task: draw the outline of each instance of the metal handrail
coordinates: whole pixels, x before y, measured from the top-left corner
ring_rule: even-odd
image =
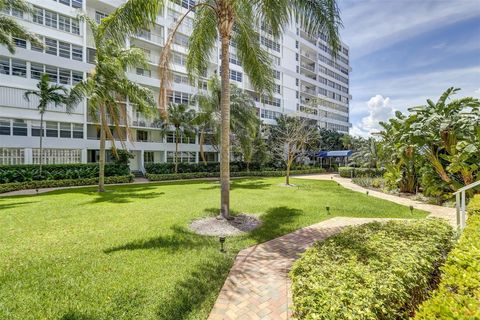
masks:
[[[480,180],[461,188],[455,192],[453,193],[456,197],[456,207],[457,227],[461,230],[465,229],[466,221],[466,196],[465,191],[469,190],[478,186],[480,186]]]

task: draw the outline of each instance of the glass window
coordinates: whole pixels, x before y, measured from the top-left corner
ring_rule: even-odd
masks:
[[[75,124],[74,122],[73,127],[73,138],[76,138],[83,139],[83,125],[81,124]]]
[[[13,38],[16,48],[17,47],[26,49],[27,45],[27,41],[26,40],[17,38]]]
[[[56,40],[49,38],[45,38],[45,48],[46,46],[45,52],[52,55],[57,55],[57,40]]]
[[[39,80],[44,72],[44,67],[42,64],[34,63],[32,61],[31,66],[31,78]]]
[[[71,26],[70,17],[65,16],[63,15],[59,15],[59,20],[58,18],[59,23],[58,25],[60,30],[67,31],[67,32],[71,32]]]
[[[82,47],[74,45],[72,45],[72,59],[80,61],[84,60],[83,59],[83,51]]]
[[[55,28],[57,28],[57,13],[47,10],[45,10],[45,25],[48,26]]]
[[[0,135],[10,135],[10,120],[8,119],[0,119]]]
[[[13,121],[13,135],[18,136],[27,136],[27,124],[23,121],[25,120],[17,120],[17,119]]]
[[[46,136],[49,137],[58,137],[58,123],[56,122],[48,122],[47,120],[46,125]]]
[[[70,6],[70,0],[59,0],[59,3]]]
[[[69,123],[60,123],[60,137],[63,138],[71,138],[72,136],[71,124]]]
[[[79,21],[75,19],[71,19],[71,32],[75,34],[80,34],[80,32]]]
[[[0,56],[0,74],[3,74],[10,75],[10,61],[8,58]]]
[[[83,73],[81,72],[76,71],[72,71],[72,84],[76,84],[82,81],[83,81]]]
[[[31,43],[31,50],[39,52],[43,52],[44,50],[45,49],[41,46],[38,46],[33,43]],[[40,42],[43,42],[43,37],[39,36]]]
[[[59,56],[62,57],[70,59],[70,44],[65,42],[60,41],[59,44]]]
[[[56,67],[50,66],[45,66],[45,73],[48,74],[50,82],[58,83],[58,73],[57,75],[58,70]]]
[[[59,79],[61,84],[67,84],[67,85],[71,83],[71,71],[67,69],[60,69],[59,72]]]
[[[43,9],[36,7],[34,7],[33,18],[33,22],[44,25],[43,24]]]
[[[26,78],[26,61],[14,59],[12,59],[12,75],[21,77]]]
[[[87,62],[93,64],[95,64],[96,54],[96,50],[92,48],[87,48]]]
[[[31,135],[36,137],[40,136],[40,122],[32,122],[31,129]],[[43,136],[45,136],[45,125],[44,123],[43,132],[44,132]]]
[[[82,0],[72,0],[71,6],[75,8],[82,8]]]

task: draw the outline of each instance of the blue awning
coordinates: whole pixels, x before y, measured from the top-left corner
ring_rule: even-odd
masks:
[[[317,153],[316,154],[317,157],[323,158],[342,157],[350,157],[353,153],[353,151],[351,150],[336,150],[334,151],[320,151]]]

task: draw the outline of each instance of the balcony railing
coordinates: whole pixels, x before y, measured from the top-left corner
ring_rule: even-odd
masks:
[[[456,197],[456,204],[457,222],[457,226],[459,230],[463,230],[465,228],[466,222],[466,191],[474,188],[480,186],[480,180],[478,181],[461,188],[454,193],[453,193]]]

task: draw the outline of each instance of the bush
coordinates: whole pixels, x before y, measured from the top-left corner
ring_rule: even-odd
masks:
[[[148,180],[153,181],[182,180],[185,179],[193,179],[202,178],[217,177],[221,176],[219,172],[193,172],[189,173],[167,174],[153,174],[147,173],[146,176]],[[248,172],[244,171],[242,172],[236,171],[238,172],[231,172],[230,177],[252,177],[256,176],[267,177],[279,177],[287,175],[285,171],[252,171]],[[324,173],[326,170],[319,168],[312,168],[314,169],[302,170],[295,170],[291,171],[291,175],[307,174],[311,174]]]
[[[427,219],[411,222],[402,221],[376,222],[349,228],[338,234],[316,244],[305,252],[301,258],[295,263],[291,271],[294,308],[294,314],[298,319],[404,319],[411,315],[418,303],[428,296],[428,291],[434,283],[436,271],[451,247],[453,233],[452,229],[445,221],[437,219]]]
[[[443,319],[480,319],[480,218],[479,195],[473,205],[469,206],[470,211],[466,226],[456,246],[448,256],[446,263],[442,268],[442,279],[438,288],[433,294],[431,298],[423,303],[415,316],[415,320]]]
[[[467,208],[467,213],[468,211],[469,216],[476,215],[480,215],[480,194],[478,194],[474,196],[470,201]]]
[[[99,166],[93,163],[91,164],[68,164],[46,165],[42,165],[42,176],[40,176],[39,167],[38,165],[22,165],[0,166],[0,183],[7,183],[24,182],[46,180],[59,180],[82,179],[94,178],[98,176]],[[105,177],[116,176],[125,176],[131,174],[128,165],[106,164],[105,167]]]
[[[12,183],[0,184],[0,193],[22,190],[30,189],[45,188],[64,187],[77,186],[90,185],[94,185],[98,183],[98,177],[96,178],[67,179],[61,180],[47,180],[33,181]],[[110,184],[129,183],[133,181],[134,175],[127,175],[125,176],[121,176],[105,177],[105,183]]]
[[[349,178],[354,177],[352,178],[359,177],[371,178],[376,177],[382,177],[385,172],[385,169],[367,168],[343,167],[339,167],[338,170],[341,177]]]
[[[366,188],[370,188],[383,189],[385,185],[385,182],[383,178],[376,178],[364,177],[360,177],[358,178],[354,178],[353,177],[352,182],[358,185]]]

